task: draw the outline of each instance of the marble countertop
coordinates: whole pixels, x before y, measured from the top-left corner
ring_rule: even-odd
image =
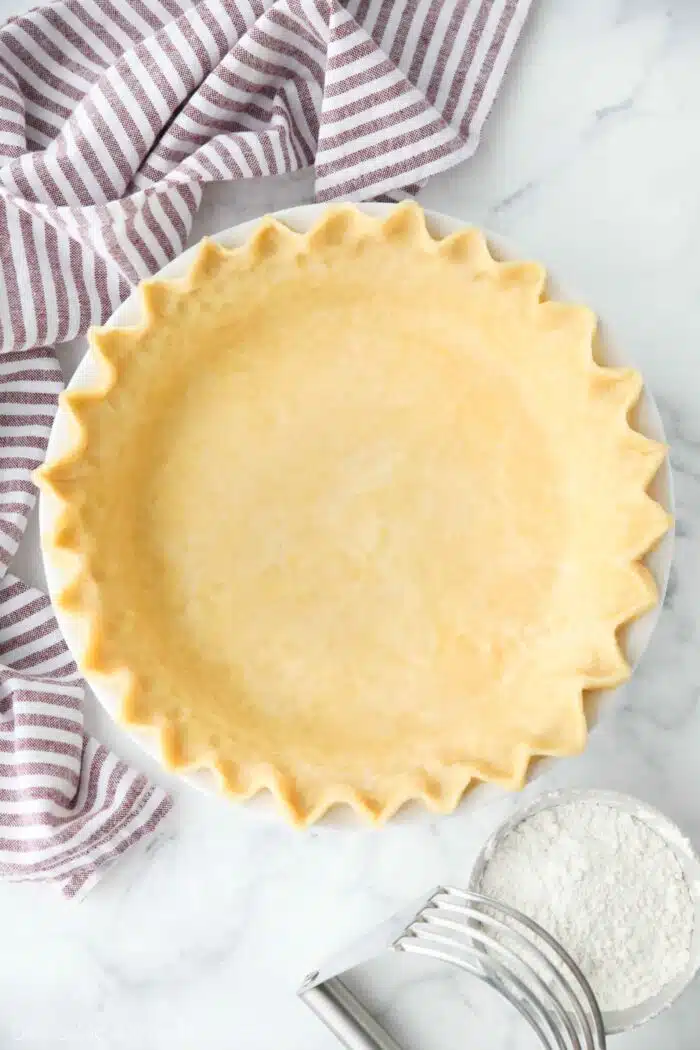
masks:
[[[560,763],[525,793],[566,785],[610,787],[636,794],[667,812],[700,845],[699,749],[700,745],[700,660],[696,608],[700,568],[693,544],[700,541],[700,300],[700,6],[687,0],[538,0],[475,159],[429,183],[421,202],[503,233],[530,255],[550,264],[597,309],[642,369],[660,404],[672,447],[678,509],[676,563],[663,616],[643,664],[594,735],[584,756]],[[254,1050],[331,1050],[337,1043],[294,995],[302,976],[336,947],[438,882],[465,883],[473,860],[486,835],[517,802],[506,797],[473,812],[375,831],[362,830],[293,832],[272,821],[262,823],[241,809],[194,793],[151,763],[90,702],[89,725],[104,740],[172,790],[178,803],[166,832],[144,852],[126,858],[80,905],[65,904],[51,888],[1,885],[0,1046],[36,1050],[191,1050],[194,1046]],[[526,1050],[536,1044],[519,1019],[476,982],[444,969],[424,971],[410,958],[383,959],[353,977],[406,1050],[461,1050],[465,1045],[500,1050]],[[209,187],[192,238],[312,196],[311,177],[303,172],[291,179]],[[618,1050],[696,1050],[700,1008],[699,981],[667,1013],[635,1032],[611,1040]],[[18,575],[43,585],[34,520],[14,564]],[[67,376],[83,352],[76,343],[61,354]],[[0,0],[0,20],[29,2]]]

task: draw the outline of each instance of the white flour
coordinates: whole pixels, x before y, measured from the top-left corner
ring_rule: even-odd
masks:
[[[690,893],[678,861],[663,839],[643,822],[614,807],[583,799],[538,812],[516,826],[497,847],[482,877],[480,891],[514,907],[531,917],[562,944],[587,977],[602,1010],[615,1010],[637,1005],[661,990],[667,982],[682,973],[688,963],[695,914]]]

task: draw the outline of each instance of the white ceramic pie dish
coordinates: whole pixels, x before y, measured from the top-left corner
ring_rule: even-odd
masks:
[[[671,530],[645,560],[655,579],[660,597],[656,607],[630,625],[624,632],[623,648],[633,669],[638,663],[656,626],[667,584],[672,559],[673,535]],[[47,555],[47,539],[54,531],[60,505],[55,495],[42,491],[39,512],[40,535],[49,593],[53,602],[70,578],[70,563]],[[652,395],[645,388],[636,415],[635,424],[638,430],[656,441],[665,442],[663,424]],[[46,459],[53,460],[68,452],[71,446],[72,422],[67,412],[59,407],[49,441]],[[305,231],[315,224],[325,209],[325,205],[305,205],[273,213],[277,218],[296,230]],[[83,651],[85,626],[81,619],[56,606],[56,615],[69,647],[75,656]],[[107,712],[118,722],[118,699],[113,686],[105,676],[89,673],[86,679]],[[599,338],[598,358],[603,365],[634,367],[634,363],[603,329]],[[135,291],[113,314],[105,327],[137,325],[141,319],[140,295]],[[670,467],[665,460],[650,490],[657,501],[673,514],[673,497]],[[94,385],[98,371],[91,354],[86,353],[68,386],[68,390],[80,390]],[[244,244],[260,221],[253,220],[219,232],[211,239],[227,246]],[[434,212],[425,212],[432,235],[443,237],[469,225],[457,219]],[[194,246],[167,265],[156,276],[161,279],[177,279],[185,276],[198,249]],[[179,774],[189,785],[214,794],[219,794],[214,776],[207,770],[195,770]],[[154,757],[160,761],[160,751],[156,734],[130,726],[121,728]],[[501,237],[487,233],[489,243],[495,257],[514,260],[529,258]],[[494,785],[481,785],[467,793],[459,808],[467,809],[503,792]],[[554,277],[550,277],[548,287],[549,298],[565,301],[585,302],[585,298],[573,295]],[[241,806],[241,811],[259,814],[275,812],[271,800],[264,794]],[[424,820],[433,816],[417,803],[410,803],[393,820]],[[321,823],[335,825],[362,825],[346,811],[336,809]],[[394,205],[370,203],[358,205],[369,214],[381,216],[389,213]],[[590,728],[599,720],[599,704],[594,696],[586,708]],[[533,766],[532,775],[536,775],[553,760],[539,760]],[[614,702],[615,691],[604,692],[603,710]]]

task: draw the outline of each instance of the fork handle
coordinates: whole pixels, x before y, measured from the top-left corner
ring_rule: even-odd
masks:
[[[300,993],[302,999],[325,1024],[348,1050],[403,1050],[396,1042],[374,1018],[338,977],[333,977],[321,984]]]

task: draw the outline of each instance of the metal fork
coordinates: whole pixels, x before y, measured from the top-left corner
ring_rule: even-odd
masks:
[[[345,971],[371,959],[385,949],[431,957],[454,965],[489,984],[514,1006],[533,1028],[546,1050],[605,1050],[605,1033],[600,1011],[586,978],[563,948],[537,924],[512,908],[476,893],[448,887],[439,887],[343,951],[307,977],[298,994],[349,1050],[402,1050],[396,1042],[350,991],[340,977]]]

